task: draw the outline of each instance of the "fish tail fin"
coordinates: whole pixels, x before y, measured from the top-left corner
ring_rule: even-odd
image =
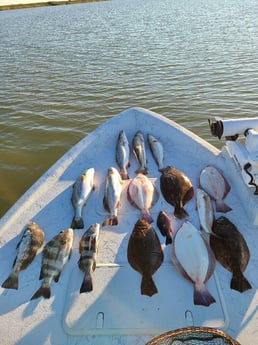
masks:
[[[49,299],[51,295],[51,293],[50,286],[48,286],[42,285],[31,298],[31,300],[36,299],[42,296],[43,297],[46,299]]]
[[[102,226],[106,226],[109,225],[113,226],[118,225],[118,217],[114,215],[115,216],[109,217],[102,223]]]
[[[236,274],[233,274],[230,285],[230,288],[236,290],[240,292],[243,292],[252,288],[251,284],[249,282],[244,276],[241,271]]]
[[[17,291],[18,287],[18,274],[14,272],[12,272],[7,279],[3,282],[2,287],[5,288],[12,289],[16,289]]]
[[[217,302],[204,285],[200,288],[197,288],[195,284],[194,293],[194,304],[197,305],[208,306],[211,304]]]
[[[147,167],[141,167],[134,172],[137,174],[142,173],[140,174],[148,175],[149,172]]]
[[[144,276],[142,277],[141,288],[141,294],[144,295],[150,296],[150,297],[158,292],[157,288],[151,276]]]
[[[84,227],[84,222],[82,218],[80,217],[81,218],[76,218],[74,217],[71,224],[71,228],[74,229],[83,229]]]
[[[174,216],[179,219],[187,218],[189,215],[185,209],[181,206],[180,205],[176,205],[174,211]]]
[[[222,201],[217,201],[216,204],[216,211],[219,212],[226,213],[232,210],[232,208]]]
[[[146,220],[149,224],[153,223],[153,219],[149,212],[146,212],[142,213],[142,218]]]
[[[90,274],[85,274],[80,290],[80,293],[89,292],[93,290],[93,285],[92,278]]]
[[[172,243],[172,237],[170,236],[166,236],[166,239],[165,244],[167,245]]]
[[[129,175],[128,175],[127,171],[120,171],[120,175],[122,180],[128,180],[129,179]]]

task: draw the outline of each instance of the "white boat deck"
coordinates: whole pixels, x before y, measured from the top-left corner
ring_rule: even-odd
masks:
[[[224,330],[243,345],[257,344],[258,330],[258,298],[257,289],[258,285],[257,212],[257,199],[245,185],[226,149],[220,151],[197,136],[171,121],[161,116],[140,108],[133,108],[118,115],[94,131],[75,146],[41,177],[0,221],[0,286],[10,273],[16,253],[16,245],[26,224],[31,220],[35,221],[44,229],[47,242],[60,231],[70,227],[73,215],[73,208],[70,200],[74,181],[84,170],[91,167],[95,168],[95,190],[91,195],[84,209],[85,230],[74,230],[75,234],[72,257],[64,269],[58,282],[51,285],[51,298],[47,300],[41,299],[30,301],[31,297],[41,284],[39,277],[41,262],[41,252],[30,266],[19,274],[19,287],[17,291],[0,288],[0,333],[5,345],[34,345],[37,338],[37,344],[58,344],[123,345],[144,344],[154,336],[172,329],[189,326],[209,326]],[[216,272],[207,285],[217,302],[208,307],[193,305],[193,286],[178,274],[170,261],[169,254],[170,246],[165,246],[165,239],[161,235],[156,225],[156,220],[159,210],[165,210],[172,218],[174,209],[164,201],[161,193],[158,203],[152,208],[153,225],[159,236],[164,249],[165,261],[153,277],[158,289],[158,294],[150,297],[140,295],[140,275],[127,263],[127,243],[135,223],[140,215],[138,210],[133,208],[126,199],[126,182],[124,182],[118,226],[101,228],[97,268],[93,275],[94,291],[87,294],[79,294],[82,277],[77,265],[79,257],[78,247],[81,236],[92,223],[102,223],[107,215],[103,207],[103,186],[109,166],[117,167],[115,159],[115,147],[118,133],[123,128],[130,142],[137,130],[141,130],[145,136],[148,132],[160,140],[164,147],[165,165],[173,165],[187,174],[197,189],[200,171],[207,165],[214,165],[223,173],[231,186],[231,190],[226,199],[227,204],[233,209],[225,215],[239,228],[247,242],[251,253],[251,258],[245,273],[253,288],[241,294],[230,289],[231,274],[217,264]],[[159,173],[146,141],[149,175],[155,182],[159,190]],[[190,220],[195,226],[200,227],[195,198],[186,205]],[[137,163],[133,155],[129,172],[130,178],[134,177]],[[175,231],[182,223],[173,218],[173,226]]]

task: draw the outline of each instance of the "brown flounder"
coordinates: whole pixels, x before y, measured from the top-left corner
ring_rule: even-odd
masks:
[[[243,236],[232,222],[227,218],[222,216],[215,220],[212,227],[212,233],[210,236],[210,245],[218,262],[226,269],[232,273],[232,277],[230,285],[230,288],[242,292],[251,289],[251,285],[248,281],[243,274],[248,264],[250,258],[250,254],[248,246]]]
[[[43,245],[45,240],[45,235],[42,229],[37,223],[33,222],[29,222],[24,231],[21,239],[18,243],[16,248],[17,250],[17,254],[15,259],[13,263],[13,271],[10,275],[4,282],[2,285],[3,288],[18,289],[18,278],[20,271],[26,269],[30,264],[33,260],[40,249]]]
[[[141,294],[144,295],[150,296],[150,297],[158,292],[157,288],[152,278],[152,276],[158,269],[161,265],[164,259],[164,255],[162,249],[159,239],[155,231],[151,225],[144,219],[139,219],[136,223],[129,239],[128,245],[127,252],[128,261],[132,268],[139,272],[142,276],[141,289]]]
[[[166,240],[165,244],[167,245],[172,243],[172,238],[173,230],[170,218],[169,217],[164,211],[160,211],[157,220],[157,225],[161,233],[165,238],[166,236]]]
[[[161,170],[162,174],[160,177],[160,188],[163,196],[166,201],[174,207],[174,214],[176,218],[182,219],[188,216],[188,214],[184,208],[184,205],[193,198],[194,194],[194,190],[191,182],[189,178],[181,171],[171,166],[169,166]]]
[[[213,303],[216,302],[214,298],[206,288],[206,284],[210,278],[214,271],[216,262],[215,258],[208,244],[201,235],[200,231],[195,228],[191,223],[187,221],[179,229],[176,234],[171,248],[171,259],[180,274],[194,285],[194,304],[199,305],[208,306]]]

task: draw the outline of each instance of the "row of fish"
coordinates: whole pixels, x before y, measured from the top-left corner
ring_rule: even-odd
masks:
[[[69,229],[60,232],[47,243],[44,247],[42,255],[42,261],[39,279],[43,281],[41,286],[30,299],[35,299],[41,297],[50,298],[51,294],[51,290],[50,288],[52,281],[58,282],[60,276],[65,265],[71,257],[73,243],[74,231],[72,228],[67,228]],[[18,279],[20,271],[25,270],[32,262],[44,244],[45,236],[43,229],[35,222],[30,222],[26,227],[20,240],[17,246],[17,254],[13,264],[13,271],[3,283],[1,287],[11,289],[18,289]],[[98,247],[99,233],[100,225],[96,223],[90,226],[90,228],[85,232],[81,238],[79,246],[80,260],[79,258],[78,265],[79,269],[84,273],[84,278],[79,292],[88,292],[93,289],[92,278],[92,274],[96,266],[96,258]]]

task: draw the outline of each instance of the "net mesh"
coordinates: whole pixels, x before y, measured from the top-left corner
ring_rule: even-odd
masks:
[[[207,327],[191,327],[179,329],[162,334],[154,338],[145,345],[239,345],[241,344],[229,336],[229,335],[222,331]]]

